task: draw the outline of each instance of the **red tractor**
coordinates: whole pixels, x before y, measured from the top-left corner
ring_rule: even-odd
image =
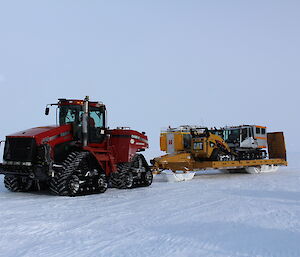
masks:
[[[57,104],[46,105],[45,115],[49,115],[49,106],[57,105],[59,111],[58,120],[59,125],[32,128],[6,137],[3,159],[3,163],[0,166],[0,173],[5,175],[4,179],[5,187],[10,190],[15,192],[39,190],[45,187],[49,187],[51,192],[57,195],[75,196],[93,193],[104,193],[109,185],[120,189],[151,185],[153,177],[150,169],[143,155],[137,153],[148,149],[148,140],[144,132],[140,133],[126,128],[108,129],[106,122],[106,106],[100,102],[91,102],[87,96],[84,100],[75,100],[59,99]]]

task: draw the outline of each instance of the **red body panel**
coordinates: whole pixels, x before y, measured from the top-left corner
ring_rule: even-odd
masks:
[[[109,130],[108,133],[110,136],[111,145],[114,147],[116,154],[115,158],[117,163],[122,162],[126,162],[130,161],[137,151],[140,151],[145,149],[148,148],[148,140],[147,136],[143,134],[133,130],[125,129],[115,129],[113,130]]]
[[[97,147],[94,143],[93,148],[92,146],[84,147],[83,149],[92,153],[97,160],[99,164],[105,172],[106,175],[108,175],[112,172],[118,171],[117,170],[117,163],[114,157],[115,155],[114,148],[110,146],[108,146],[108,140],[107,140],[102,144],[97,144]]]
[[[116,171],[118,163],[129,162],[137,152],[148,148],[148,140],[147,136],[134,130],[124,129],[114,129],[112,130],[108,130],[106,139],[102,142],[98,144],[98,143],[89,144],[88,147],[84,147],[83,149],[92,153],[107,175]],[[53,159],[54,152],[53,150],[55,146],[69,141],[73,141],[72,125],[65,125],[61,126],[49,126],[33,128],[10,135],[7,137],[12,137],[35,138],[37,145],[48,144],[52,148],[51,155]]]
[[[71,140],[72,136],[71,134],[72,126],[70,125],[57,126],[53,125],[54,126],[48,126],[32,128],[24,131],[18,132],[8,136],[9,137],[22,137],[29,138],[27,137],[35,138],[36,142],[38,145],[46,143],[52,144],[54,140],[55,141],[54,145],[70,140]]]
[[[147,136],[143,134],[133,130],[121,129],[116,129],[107,131],[108,137],[103,143],[99,144],[91,144],[83,149],[92,153],[98,161],[107,175],[108,175],[112,172],[116,171],[118,163],[129,162],[137,152],[148,148],[148,140]]]
[[[57,145],[65,142],[72,141],[72,126],[70,125],[57,126],[53,125],[54,126],[48,126],[32,128],[24,131],[18,132],[14,134],[7,136],[8,137],[18,137],[29,138],[27,137],[35,138],[37,145],[48,144],[50,145],[51,149],[52,149]],[[55,157],[54,156],[54,152],[52,150],[51,152],[51,158]]]
[[[150,170],[143,156],[142,155],[136,156],[137,152],[144,151],[148,146],[148,139],[144,132],[140,133],[137,131],[125,128],[120,128],[109,130],[106,123],[106,106],[101,102],[90,102],[87,96],[84,100],[60,99],[57,104],[47,104],[44,114],[49,115],[49,107],[54,105],[59,107],[59,120],[61,125],[45,126],[33,128],[9,135],[5,144],[4,157],[5,164],[0,164],[0,169],[6,174],[11,174],[22,177],[29,177],[28,184],[32,179],[36,180],[35,186],[40,186],[39,181],[47,182],[53,190],[52,191],[58,194],[59,188],[65,182],[63,191],[70,190],[76,190],[71,188],[71,180],[76,176],[82,180],[86,191],[105,188],[105,179],[103,179],[103,173],[105,173],[108,180],[111,174],[120,170],[119,176],[115,173],[111,178],[117,180],[118,177],[123,180],[124,185],[117,185],[121,188],[128,184],[128,188],[134,184],[133,179],[140,185],[151,183],[146,172]],[[129,185],[130,181],[125,181],[127,173],[126,167],[130,168],[136,174],[132,175],[132,185]],[[136,160],[145,167],[144,171],[135,167],[130,166],[136,164]],[[92,119],[94,123],[89,122]],[[68,168],[74,170],[65,170]],[[67,174],[60,174],[64,172]]]

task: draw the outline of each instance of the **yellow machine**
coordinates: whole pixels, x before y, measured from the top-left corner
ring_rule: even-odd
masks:
[[[170,128],[162,132],[160,136],[160,143],[161,151],[164,151],[168,154],[172,154],[186,152],[191,153],[192,157],[196,160],[212,160],[216,161],[218,160],[229,159],[232,155],[231,150],[226,142],[222,138],[218,133],[223,133],[217,130],[208,130],[208,128],[203,128],[188,126],[182,126],[178,128]]]
[[[216,130],[209,130],[206,128],[191,130],[192,143],[191,144],[191,154],[195,160],[210,160],[217,161],[226,160],[230,160],[234,155],[226,142],[223,140],[221,136],[217,135],[218,131]]]
[[[268,153],[269,158],[262,158],[257,155],[248,157],[244,159],[242,155],[232,147],[223,139],[226,134],[228,129],[210,130],[203,128],[188,126],[182,126],[178,128],[169,128],[161,132],[160,141],[161,150],[166,152],[167,154],[153,159],[151,162],[153,166],[153,171],[160,172],[163,170],[182,171],[187,171],[211,169],[229,169],[231,170],[246,169],[246,171],[252,173],[248,170],[254,169],[259,172],[266,167],[276,167],[282,165],[287,165],[287,160],[284,136],[282,132],[265,133],[267,137]]]
[[[179,153],[180,152],[189,150],[191,145],[191,136],[190,129],[193,127],[187,126],[182,126],[178,128],[168,128],[168,129],[161,132],[160,139],[160,147],[161,151],[164,151],[169,154]]]

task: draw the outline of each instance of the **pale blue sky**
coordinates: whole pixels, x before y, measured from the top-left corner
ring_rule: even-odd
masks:
[[[7,1],[0,0],[0,58],[1,122],[0,139],[10,133],[35,126],[55,123],[55,111],[48,118],[43,115],[44,107],[47,103],[56,102],[58,97],[73,98],[82,98],[87,94],[94,100],[101,100],[107,105],[110,127],[121,126],[128,126],[141,131],[146,131],[150,139],[151,149],[147,154],[148,158],[159,155],[159,132],[162,127],[186,124],[195,124],[213,126],[248,124],[267,125],[271,131],[285,131],[289,151],[299,151],[299,130],[300,38],[300,1],[194,1],[190,0],[114,1],[43,0]]]

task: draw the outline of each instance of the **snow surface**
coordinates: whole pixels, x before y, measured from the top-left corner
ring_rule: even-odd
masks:
[[[149,188],[139,188],[131,190],[110,189],[104,194],[79,197],[56,197],[46,193],[10,193],[3,187],[3,176],[0,177],[0,256],[136,256],[260,256],[285,257],[300,256],[300,175],[299,154],[294,154],[291,167],[279,169],[276,173],[250,174],[209,174],[197,176],[192,181],[177,183],[155,183]]]

